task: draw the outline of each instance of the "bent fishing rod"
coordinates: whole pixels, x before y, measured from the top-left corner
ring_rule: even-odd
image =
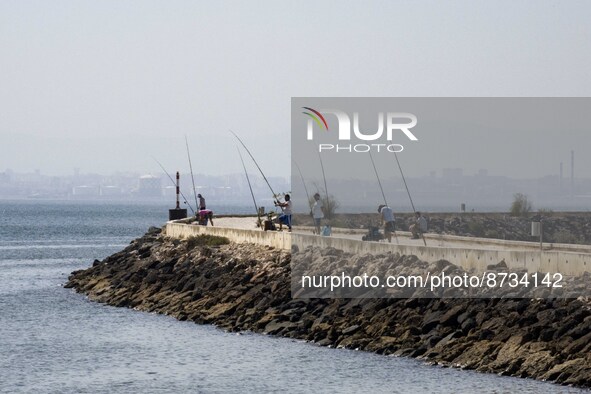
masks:
[[[400,173],[406,189],[411,205],[414,214],[415,213],[416,215],[416,211],[409,189],[403,172],[398,158],[396,152],[394,152],[394,154]],[[421,235],[425,246],[427,246],[426,241],[426,240],[422,231],[421,230]]]
[[[199,209],[199,205],[196,190],[194,177],[191,159],[189,149],[188,140],[186,135],[185,134],[185,139],[187,152],[190,169],[193,188],[196,206],[196,209]]]
[[[231,130],[228,131],[232,133],[244,148],[251,158],[264,179],[272,194],[274,198],[277,202],[278,196],[274,191],[265,175],[264,174],[262,170],[256,161],[254,157],[250,151],[244,143],[238,136],[238,135]]]
[[[174,185],[176,185],[176,183],[172,177],[166,170],[162,164],[153,156],[152,157],[160,167],[162,170],[168,177],[173,184]],[[179,192],[183,198],[184,199],[184,203],[188,205],[188,206],[194,215],[195,213],[195,212],[188,201],[188,200],[179,188]]]
[[[257,205],[253,190],[251,184],[247,170],[242,156],[239,148],[237,145],[237,150],[244,170],[247,181],[253,201],[255,209],[257,213],[257,221],[259,228],[262,228],[262,224],[259,209]]]
[[[311,205],[311,202],[307,187],[302,173],[300,168],[296,161],[292,159],[292,160],[296,167],[298,171],[303,184],[304,188],[308,203],[308,205]],[[311,206],[310,207],[311,209]]]
[[[377,171],[373,157],[370,150],[369,154],[371,161],[377,180],[384,200],[384,204],[389,207],[386,198],[383,187],[382,186],[380,178]],[[394,229],[393,233],[394,233],[397,244],[399,244],[398,237],[396,232]]]

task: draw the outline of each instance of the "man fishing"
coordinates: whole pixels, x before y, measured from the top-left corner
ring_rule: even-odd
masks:
[[[421,235],[427,232],[428,230],[428,225],[427,221],[424,216],[422,216],[421,212],[417,211],[415,214],[416,218],[415,223],[412,224],[409,228],[412,234],[412,239],[419,239]]]
[[[279,206],[282,210],[282,214],[277,218],[277,220],[280,226],[279,229],[281,232],[283,224],[287,225],[289,233],[292,231],[292,204],[289,193],[284,196],[285,202],[275,201],[275,206]]]
[[[210,223],[212,227],[213,225],[213,211],[206,209],[200,209],[197,216],[197,223],[200,225],[207,226],[208,220]]]
[[[324,208],[321,199],[320,195],[318,192],[313,195],[314,201],[312,208],[312,214],[314,222],[316,236],[321,234],[321,222],[324,217],[324,211],[323,213]]]
[[[390,244],[392,237],[392,233],[395,232],[395,220],[392,209],[386,205],[382,204],[378,206],[378,212],[380,213],[382,220],[384,224],[384,234]]]
[[[200,194],[198,194],[197,197],[198,197],[199,205],[199,210],[205,210],[206,208],[206,202],[204,197]]]

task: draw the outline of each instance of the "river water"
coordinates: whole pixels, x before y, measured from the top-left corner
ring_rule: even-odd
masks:
[[[46,202],[0,202],[0,392],[63,393],[268,392],[411,393],[515,393],[575,393],[581,390],[531,380],[504,377],[430,366],[415,360],[382,356],[356,351],[322,348],[308,343],[254,334],[230,334],[212,327],[177,321],[170,317],[97,304],[62,286],[71,271],[88,267],[94,259],[100,259],[121,249],[151,225],[161,225],[167,218],[167,207],[156,204],[127,205],[120,203]]]

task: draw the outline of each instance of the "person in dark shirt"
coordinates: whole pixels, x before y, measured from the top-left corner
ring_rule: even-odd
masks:
[[[204,210],[206,209],[206,205],[205,198],[200,194],[197,195],[197,196],[199,200],[199,210]]]

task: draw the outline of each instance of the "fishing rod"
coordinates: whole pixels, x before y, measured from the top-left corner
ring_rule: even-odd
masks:
[[[278,196],[274,191],[265,175],[264,174],[262,170],[254,158],[254,157],[250,151],[246,146],[242,140],[238,137],[238,135],[231,130],[228,132],[232,133],[244,148],[251,158],[255,164],[269,188],[272,193],[274,199],[277,200]]]
[[[162,164],[153,156],[152,157],[157,163],[164,172],[168,177],[173,184],[176,185],[176,183],[169,173],[166,170]],[[179,190],[179,191],[184,200],[184,203],[188,205],[188,206],[194,215],[195,213],[195,212],[191,206],[187,199],[180,189]]]
[[[189,148],[187,136],[185,134],[185,139],[187,152],[189,164],[190,166],[191,177],[193,188],[196,206],[196,209],[199,209],[199,205],[196,190],[192,165]]]
[[[325,189],[326,199],[326,203],[327,207],[326,208],[328,213],[330,213],[332,212],[330,206],[330,200],[327,187],[327,183],[325,173],[323,164],[320,152],[318,152],[318,156],[320,161],[322,172]]]
[[[307,187],[305,182],[300,168],[296,161],[292,159],[292,160],[296,167],[300,175],[300,177],[302,181],[307,198],[308,204],[309,205],[311,205],[311,202]]]
[[[377,171],[373,157],[370,150],[369,154],[371,161],[377,180],[384,200],[384,204],[389,207],[386,198],[383,187],[382,186],[380,178]],[[394,233],[397,244],[399,244],[399,242],[397,234],[395,230],[392,232]]]
[[[324,180],[324,190],[326,194],[326,210],[327,214],[326,215],[327,219],[332,219],[334,204],[332,208],[331,209],[330,202],[330,198],[328,192],[328,187],[326,184],[326,175],[324,172],[324,165],[322,162],[322,154],[321,156],[319,151],[318,154],[318,159],[320,159],[320,168],[322,168],[322,177]],[[328,235],[330,235],[332,231],[333,230],[331,230]],[[332,226],[328,226],[329,228]]]
[[[394,154],[400,173],[406,189],[411,205],[414,214],[415,213],[416,215],[416,211],[409,189],[404,175],[398,158],[396,152],[394,152]],[[425,246],[427,246],[426,241],[426,240],[422,231],[421,230],[421,235]]]
[[[245,172],[246,177],[249,187],[250,191],[253,201],[255,209],[257,213],[257,221],[259,228],[262,228],[262,224],[259,210],[256,201],[251,184],[249,178],[248,172],[247,172],[243,158],[240,151],[239,147],[237,145],[237,150],[239,154],[240,159]]]
[[[374,171],[381,191],[384,202],[384,203],[386,206],[388,205],[384,191],[377,171],[373,157],[370,150],[369,154]]]

